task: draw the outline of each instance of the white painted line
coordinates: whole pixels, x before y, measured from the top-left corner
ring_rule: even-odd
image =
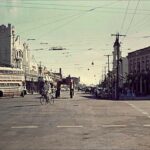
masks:
[[[143,114],[148,115],[149,115],[147,112],[143,111]]]
[[[38,128],[38,126],[13,126],[10,128],[14,129],[18,129],[31,128]]]
[[[142,125],[145,127],[150,127],[150,124],[144,124],[146,125]]]
[[[82,128],[84,126],[80,125],[78,126],[57,126],[57,128]]]
[[[127,125],[102,125],[102,127],[109,127],[107,128],[112,127],[127,127]]]
[[[124,102],[126,103],[139,112],[140,112],[145,115],[149,118],[150,118],[150,117],[149,113],[141,109],[134,105],[129,103],[130,102]]]

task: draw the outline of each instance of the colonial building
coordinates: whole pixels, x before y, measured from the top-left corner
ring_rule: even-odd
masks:
[[[146,95],[150,94],[150,47],[145,47],[147,48],[140,49],[133,52],[130,52],[128,55],[128,60],[129,66],[128,64],[129,70],[128,81],[130,88],[134,91],[136,95]]]
[[[0,66],[7,66],[11,67],[22,68],[23,54],[23,46],[20,41],[20,36],[15,34],[15,30],[13,26],[10,24],[7,25],[9,26],[1,25],[0,28]]]

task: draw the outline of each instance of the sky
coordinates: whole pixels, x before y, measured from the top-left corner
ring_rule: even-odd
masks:
[[[73,76],[80,77],[81,83],[92,84],[98,84],[101,79],[102,81],[102,76],[105,72],[105,68],[107,65],[107,58],[105,55],[112,54],[115,37],[110,35],[113,34],[119,33],[127,36],[123,37],[120,37],[122,56],[126,57],[128,53],[145,47],[150,46],[150,1],[148,0],[0,0],[0,24],[6,24],[10,23],[15,26],[16,34],[20,35],[21,40],[29,44],[30,50],[38,64],[41,60],[42,65],[47,66],[47,68],[55,72],[58,72],[60,67],[62,68],[62,72],[65,77],[69,75]],[[60,51],[51,51],[48,49],[55,46],[61,46],[67,49],[66,50]],[[112,68],[112,55],[110,58],[110,68]],[[34,40],[28,40],[26,39],[36,39]],[[40,44],[42,43],[49,43],[47,44]],[[42,50],[36,50],[38,49],[44,49]],[[94,65],[91,65],[93,61]]]

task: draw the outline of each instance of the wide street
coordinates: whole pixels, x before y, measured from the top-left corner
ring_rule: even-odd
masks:
[[[63,92],[60,99],[56,99],[54,104],[41,105],[39,101],[39,95],[27,95],[23,98],[4,98],[0,99],[0,150],[150,150],[150,101],[146,100],[128,101],[125,100],[121,101],[103,100],[95,99],[91,95],[82,93],[76,92],[74,98],[70,100],[68,92]]]

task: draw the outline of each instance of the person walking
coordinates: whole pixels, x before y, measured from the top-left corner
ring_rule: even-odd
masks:
[[[47,80],[46,79],[43,87],[43,91],[42,89],[43,92],[42,93],[48,103],[49,97],[49,88],[50,88],[49,84]]]

